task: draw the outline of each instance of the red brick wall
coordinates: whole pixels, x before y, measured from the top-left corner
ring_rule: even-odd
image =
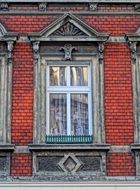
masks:
[[[134,125],[132,109],[132,90],[131,67],[130,51],[126,43],[107,43],[105,47],[105,60],[104,64],[105,68],[104,72],[105,84],[105,119],[106,141],[112,145],[130,145],[134,140]],[[33,61],[31,44],[27,43],[20,43],[18,42],[15,47],[14,51],[13,66],[13,76],[12,99],[12,143],[22,146],[33,142]],[[140,22],[140,16],[130,15],[85,15],[79,17],[93,28],[100,32],[105,32],[110,33],[111,36],[124,36],[125,33],[135,32],[139,26]],[[60,16],[48,15],[41,15],[0,15],[0,22],[6,27],[8,31],[17,32],[21,35],[26,35],[30,32],[38,32]],[[111,176],[128,175],[135,175],[134,159],[130,153],[109,153],[107,157],[107,175]],[[16,153],[12,155],[11,162],[11,175],[22,176],[31,175],[32,171],[31,154]],[[81,5],[78,9],[76,5],[75,11],[86,11]],[[99,8],[109,10],[114,10],[114,6],[111,8],[106,6]],[[50,12],[53,8],[57,10],[56,4],[55,6],[49,6]],[[119,7],[115,10],[126,10],[124,8]],[[133,9],[133,6],[128,6],[129,11]],[[67,10],[63,6],[60,11]],[[74,8],[69,8],[74,10]]]
[[[135,175],[135,171],[134,160],[131,154],[129,153],[109,153],[107,157],[107,175],[110,176],[133,176]]]
[[[104,65],[105,69],[104,71],[105,79],[105,114],[106,138],[106,142],[111,144],[114,145],[128,145],[132,143],[133,143],[134,139],[133,134],[134,128],[133,124],[132,101],[132,86],[131,67],[131,63],[130,52],[128,48],[127,44],[121,43],[107,43],[105,47],[105,61]]]
[[[13,63],[14,61],[13,68],[13,72],[12,101],[12,143],[16,144],[17,145],[27,145],[32,142],[33,126],[33,65],[32,50],[30,44],[22,43],[17,43],[14,50],[14,54]]]
[[[31,154],[23,153],[16,153],[12,155],[11,162],[11,175],[14,176],[31,176],[32,174],[32,158]]]

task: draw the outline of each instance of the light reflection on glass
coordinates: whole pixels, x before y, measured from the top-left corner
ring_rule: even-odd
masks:
[[[61,67],[51,66],[50,69],[50,86],[66,86],[66,67],[62,66]]]
[[[67,134],[67,107],[66,102],[67,102],[66,98],[66,94],[50,94],[50,133],[56,135],[63,135]]]
[[[87,135],[89,134],[88,123],[88,94],[71,94],[71,121],[72,135]]]
[[[71,85],[74,86],[87,86],[88,84],[88,67],[82,66],[72,66],[71,69]]]

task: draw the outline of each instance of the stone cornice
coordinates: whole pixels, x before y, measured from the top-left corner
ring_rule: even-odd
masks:
[[[59,3],[140,3],[140,1],[138,0],[59,0]],[[27,0],[29,1],[25,0],[19,0],[21,1],[17,0],[1,0],[1,3],[58,3],[58,0]]]

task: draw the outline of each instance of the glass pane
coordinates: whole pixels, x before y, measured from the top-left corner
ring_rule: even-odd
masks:
[[[50,69],[50,86],[65,86],[66,84],[66,67],[62,66],[61,67],[51,66]]]
[[[88,67],[84,66],[72,66],[71,69],[71,85],[74,86],[87,86],[88,84]]]
[[[58,135],[62,135],[67,134],[67,107],[66,102],[67,104],[66,95],[67,94],[50,94],[50,134]]]
[[[87,135],[89,134],[88,119],[88,94],[72,94],[71,97],[71,123],[72,131],[72,135]]]

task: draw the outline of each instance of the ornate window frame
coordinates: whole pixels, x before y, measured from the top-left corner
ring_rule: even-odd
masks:
[[[96,66],[97,71],[96,74],[99,75],[95,78],[96,82],[95,87],[97,84],[96,95],[96,108],[93,112],[96,110],[96,112],[98,112],[94,118],[96,117],[96,123],[94,123],[95,128],[95,133],[96,133],[98,137],[94,139],[94,144],[98,143],[100,144],[105,143],[104,126],[104,109],[103,90],[104,86],[103,77],[103,58],[104,44],[107,39],[108,39],[109,35],[104,33],[99,33],[95,30],[90,27],[78,18],[75,16],[69,13],[67,13],[62,16],[49,26],[37,33],[32,33],[28,35],[30,40],[31,41],[33,45],[34,61],[34,74],[35,72],[34,79],[35,83],[34,100],[34,128],[35,126],[34,132],[35,130],[34,137],[34,144],[41,144],[44,142],[38,140],[37,133],[38,135],[38,127],[42,125],[42,123],[40,120],[41,116],[39,116],[39,113],[41,113],[40,106],[38,105],[41,105],[40,98],[41,93],[39,88],[40,84],[39,82],[40,78],[41,70],[41,64],[46,64],[42,62],[39,51],[39,44],[41,44],[41,42],[65,42],[69,43],[76,42],[82,42],[86,44],[88,42],[95,44],[95,42],[98,47],[97,48],[96,58],[98,63]],[[63,49],[65,53],[64,59],[66,60],[70,60],[72,59],[71,55],[72,53],[71,49],[66,52],[65,46]],[[89,56],[88,60],[92,60],[93,55],[90,56],[92,57]],[[67,55],[71,57],[66,57]],[[86,56],[85,59],[86,61]],[[93,99],[95,98],[94,96]]]
[[[67,13],[58,19],[49,26],[37,33],[30,33],[28,36],[33,46],[34,66],[34,143],[29,145],[29,150],[33,151],[33,174],[38,180],[38,177],[47,180],[54,178],[54,180],[67,178],[70,172],[73,181],[77,175],[83,175],[83,177],[87,176],[87,179],[92,179],[100,175],[106,176],[106,152],[110,149],[110,145],[105,143],[104,114],[104,67],[103,60],[104,44],[110,35],[99,33],[90,27],[74,15]],[[93,143],[89,144],[84,143],[80,144],[45,144],[44,137],[46,129],[46,87],[45,79],[46,77],[46,66],[48,61],[61,61],[64,60],[69,62],[82,60],[90,62],[92,67],[92,71],[94,74],[92,79],[94,88],[92,92],[93,106],[93,115],[94,134]],[[63,172],[55,171],[40,171],[40,164],[49,163],[52,159],[57,160],[52,163],[55,167],[51,169],[60,167]],[[99,165],[98,171],[93,168],[90,171],[90,166],[88,166],[89,161],[83,160],[86,163],[81,163],[81,159],[84,158],[91,160],[95,160]],[[78,172],[83,165],[87,167],[88,172],[81,174]],[[45,44],[45,53],[42,53],[43,44]],[[57,158],[61,158],[59,163]],[[46,50],[49,51],[46,56]],[[46,170],[50,170],[47,166]],[[77,155],[83,156],[81,158]]]
[[[75,175],[80,175],[76,173],[78,172],[77,164],[80,164],[80,159],[78,162],[78,155],[84,156],[89,155],[89,159],[99,158],[100,166],[100,171],[89,172],[88,177],[91,175],[95,175],[92,179],[96,176],[95,173],[100,176],[100,174],[105,176],[106,170],[106,152],[110,149],[110,145],[105,143],[104,115],[104,68],[103,59],[104,45],[110,34],[99,33],[95,30],[86,24],[77,17],[72,14],[68,13],[59,18],[49,26],[37,33],[30,33],[28,36],[31,42],[33,47],[34,65],[34,139],[33,144],[29,144],[29,150],[33,151],[33,162],[34,168],[33,173],[36,177],[36,175],[42,175],[42,178],[48,180],[49,175],[57,177],[58,173],[53,171],[49,173],[47,172],[39,172],[38,165],[40,161],[37,159],[47,159],[46,156],[52,157],[54,158],[62,156],[62,160],[58,164],[67,176],[67,171],[68,172],[64,163],[67,162],[70,167],[70,172],[74,172],[73,180]],[[84,143],[80,144],[45,144],[44,137],[44,127],[46,130],[46,122],[44,118],[46,118],[45,107],[46,104],[45,99],[46,99],[45,95],[46,91],[45,87],[46,85],[44,82],[46,71],[46,66],[48,61],[63,61],[61,60],[70,62],[75,61],[86,61],[90,62],[92,67],[92,72],[96,75],[92,75],[92,79],[94,88],[95,89],[92,94],[93,102],[93,110],[92,116],[94,117],[93,121],[94,129],[93,135],[94,134],[93,142],[89,144]],[[45,51],[49,50],[46,56],[46,53],[42,53],[43,44],[45,44]],[[70,164],[74,165],[75,161],[77,163],[73,170]],[[61,172],[60,179],[63,175]],[[86,176],[86,173],[82,175]]]
[[[138,47],[140,47],[140,28],[134,33],[126,34],[126,40],[128,43],[130,50],[131,54],[132,66],[132,78],[133,96],[133,107],[134,125],[134,142],[131,146],[131,150],[134,152],[136,164],[136,176],[139,177],[140,177],[140,55],[138,55]]]

